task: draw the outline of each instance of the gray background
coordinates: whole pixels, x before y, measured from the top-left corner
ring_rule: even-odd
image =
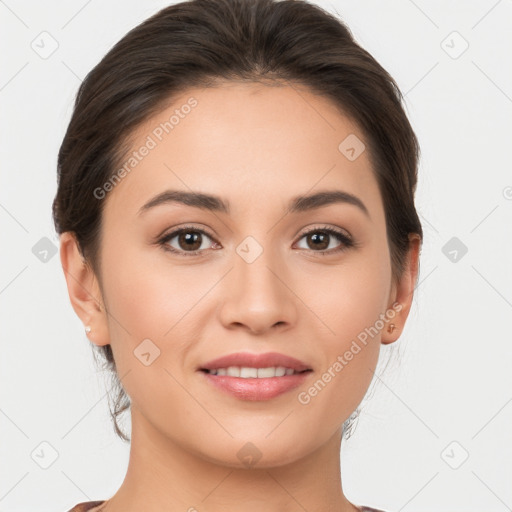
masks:
[[[358,40],[395,78],[406,97],[406,109],[423,148],[417,202],[425,232],[419,283],[407,326],[397,345],[400,361],[376,379],[373,394],[366,402],[354,434],[342,447],[342,474],[345,493],[351,501],[398,511],[512,511],[512,386],[510,328],[512,317],[512,175],[509,156],[512,139],[511,0],[465,1],[360,0],[314,2],[343,17]],[[0,225],[2,234],[0,276],[1,373],[0,402],[0,511],[65,511],[77,502],[111,497],[123,481],[130,448],[115,437],[109,420],[106,393],[109,382],[96,371],[89,342],[70,304],[58,254],[43,251],[58,247],[49,209],[56,190],[56,159],[79,82],[119,38],[168,3],[153,1],[0,1],[0,109]]]

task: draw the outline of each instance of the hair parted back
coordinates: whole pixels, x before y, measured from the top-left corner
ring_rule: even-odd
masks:
[[[394,281],[402,275],[409,246],[409,233],[416,233],[423,239],[422,227],[414,204],[419,154],[419,144],[402,106],[403,97],[393,78],[367,51],[360,47],[343,21],[319,7],[302,0],[191,0],[174,4],[161,10],[128,32],[87,75],[78,89],[73,112],[58,155],[58,188],[52,207],[54,223],[57,233],[73,232],[83,257],[94,271],[101,286],[101,263],[100,258],[102,213],[105,201],[95,198],[94,190],[109,180],[130,148],[130,138],[136,128],[170,104],[175,96],[192,87],[216,87],[227,81],[261,82],[271,85],[301,85],[330,100],[337,109],[356,123],[365,136],[365,142],[384,203],[387,233]],[[125,441],[130,440],[117,423],[118,416],[130,407],[130,401],[118,378],[111,346],[96,347],[111,375],[115,397],[111,414],[116,434]],[[342,431],[347,432],[356,416],[352,415]]]

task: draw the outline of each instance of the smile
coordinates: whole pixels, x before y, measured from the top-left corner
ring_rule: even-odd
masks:
[[[231,366],[224,368],[220,368],[209,370],[203,370],[212,375],[246,378],[264,378],[281,377],[301,373],[291,368],[286,368],[281,366],[275,367],[261,367],[263,368],[246,367]]]
[[[261,401],[270,400],[288,392],[302,385],[312,371],[311,369],[300,371],[296,371],[290,368],[282,367],[267,367],[263,368],[243,367],[228,367],[209,370],[204,369],[200,372],[205,378],[208,383],[215,389],[241,400],[248,401]]]

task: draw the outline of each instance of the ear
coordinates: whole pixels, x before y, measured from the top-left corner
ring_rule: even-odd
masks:
[[[70,301],[75,312],[85,326],[90,326],[91,330],[87,335],[92,342],[99,346],[110,344],[106,310],[103,304],[103,300],[98,280],[91,267],[84,259],[81,254],[75,236],[71,231],[60,234],[60,257],[65,276]]]
[[[413,296],[419,269],[419,259],[421,248],[421,239],[418,234],[412,233],[409,236],[409,250],[406,259],[406,264],[403,274],[398,283],[393,284],[388,303],[388,310],[396,312],[395,316],[387,322],[382,331],[381,344],[389,344],[395,342],[400,336],[402,332],[412,304]],[[387,328],[392,324],[396,325],[390,334]]]

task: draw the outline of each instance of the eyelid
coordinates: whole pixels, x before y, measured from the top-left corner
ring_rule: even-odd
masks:
[[[300,249],[316,256],[323,256],[336,255],[351,248],[356,248],[360,245],[353,239],[352,235],[345,230],[341,228],[328,225],[317,225],[308,228],[300,234],[298,241],[310,234],[318,232],[327,232],[329,236],[333,236],[339,240],[340,244],[337,248],[314,251],[316,250]]]
[[[171,229],[168,233],[164,233],[156,237],[155,243],[163,246],[165,251],[180,255],[191,256],[200,255],[205,252],[205,250],[187,251],[179,250],[169,246],[168,242],[183,232],[196,232],[206,236],[211,239],[214,243],[219,244],[215,236],[208,229],[191,225],[185,225]]]
[[[323,231],[332,232],[338,234],[347,238],[348,239],[352,239],[352,237],[348,231],[342,228],[324,224],[318,224],[311,227],[305,228],[299,232],[301,235],[296,235],[299,239],[308,234],[319,231]]]
[[[352,247],[358,247],[359,245],[347,231],[341,228],[328,225],[317,225],[307,228],[299,235],[296,243],[309,234],[317,232],[326,232],[331,236],[336,237],[340,243],[339,247],[333,249],[321,250],[298,249],[304,251],[321,256],[324,255],[333,255],[339,253]],[[157,237],[157,243],[163,246],[165,250],[178,255],[191,256],[202,255],[207,250],[185,251],[169,247],[168,242],[183,232],[191,231],[205,235],[209,238],[216,244],[220,244],[214,235],[210,233],[208,229],[191,225],[182,226],[174,228],[166,234],[163,234]]]

